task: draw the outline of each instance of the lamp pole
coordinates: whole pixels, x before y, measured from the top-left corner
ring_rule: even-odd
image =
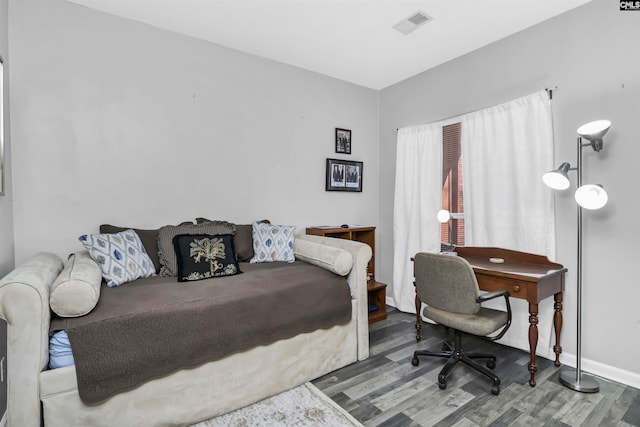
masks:
[[[564,370],[560,373],[559,380],[563,385],[576,391],[587,393],[594,393],[599,391],[599,385],[597,381],[590,376],[582,374],[581,367],[581,334],[582,312],[582,206],[577,203],[577,342],[577,356],[575,373],[571,370]],[[582,137],[577,137],[577,188],[582,187],[582,148],[585,146],[591,146],[591,144],[582,144]]]

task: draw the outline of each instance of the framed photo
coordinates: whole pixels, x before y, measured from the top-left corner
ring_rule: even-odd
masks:
[[[363,162],[326,158],[326,191],[341,191],[362,192]]]
[[[351,130],[336,128],[335,131],[335,152],[345,154],[351,154]]]

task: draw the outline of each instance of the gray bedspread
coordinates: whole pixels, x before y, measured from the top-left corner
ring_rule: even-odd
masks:
[[[290,263],[240,264],[242,274],[193,282],[178,283],[176,277],[155,277],[139,280],[114,288],[102,288],[99,303],[90,314],[76,318],[52,318],[51,331],[66,329],[70,340],[75,361],[79,395],[85,403],[97,403],[115,394],[183,368],[189,368],[261,345],[265,345],[303,333],[347,323],[351,318],[351,296],[346,279],[323,269],[300,261]]]

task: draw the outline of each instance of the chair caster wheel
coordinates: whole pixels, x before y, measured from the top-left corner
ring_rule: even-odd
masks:
[[[439,384],[438,384],[440,389],[442,390],[446,389],[446,382],[439,382]]]
[[[501,388],[497,385],[493,385],[491,389],[491,393],[495,395],[499,395],[500,389]]]
[[[496,362],[493,360],[489,360],[488,362],[487,360],[486,366],[490,369],[494,369],[496,366]]]
[[[411,362],[413,366],[418,366],[419,364],[419,359],[416,357],[414,357]]]

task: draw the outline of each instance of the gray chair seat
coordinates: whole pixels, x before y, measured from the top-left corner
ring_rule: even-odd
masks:
[[[485,353],[468,353],[462,350],[462,333],[486,337],[502,328],[498,334],[489,338],[493,340],[501,338],[510,326],[511,320],[511,311],[508,291],[492,292],[481,295],[475,275],[471,266],[464,258],[454,256],[428,253],[418,253],[414,258],[414,272],[417,297],[427,305],[422,312],[423,316],[454,330],[454,344],[446,343],[442,351],[419,350],[414,352],[411,364],[418,366],[420,356],[430,356],[448,359],[438,376],[439,387],[445,390],[447,376],[459,361],[490,378],[493,382],[491,393],[498,395],[499,391],[500,378],[491,370],[495,368],[496,356]],[[480,306],[482,302],[499,297],[505,297],[506,312]],[[476,359],[488,359],[486,367],[475,362]]]
[[[485,336],[491,334],[504,326],[508,319],[508,312],[481,307],[477,314],[462,314],[449,312],[430,306],[426,306],[423,310],[423,316],[439,324],[445,325],[451,328],[474,335]]]

